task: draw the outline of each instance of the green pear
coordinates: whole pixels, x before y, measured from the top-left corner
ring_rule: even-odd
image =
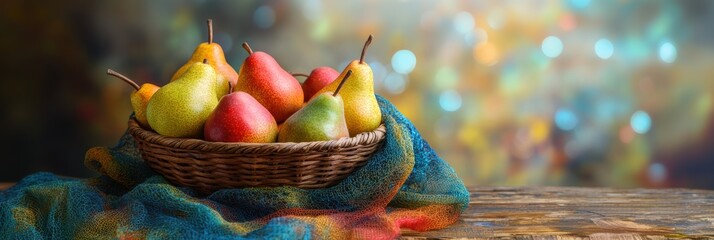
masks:
[[[352,80],[344,86],[342,92],[344,96],[345,110],[347,124],[351,137],[360,133],[373,131],[382,123],[381,112],[375,96],[374,90],[373,73],[371,68],[364,60],[366,50],[373,39],[371,34],[363,47],[360,59],[352,61],[343,71],[337,79],[341,79],[348,71],[352,71]],[[330,91],[335,91],[339,83],[338,81],[333,81],[318,92],[317,95]]]
[[[333,92],[327,92],[313,98],[302,108],[288,118],[282,125],[278,134],[278,141],[283,142],[300,142],[323,141],[336,140],[350,135],[345,118],[344,104],[341,96],[337,95],[342,85],[351,75],[351,71],[348,71],[342,80],[340,86]]]
[[[152,97],[147,106],[147,117],[150,127],[163,136],[186,138],[202,138],[205,122],[217,105],[219,97],[216,90],[218,75],[205,59],[203,63],[199,62],[192,64],[180,77],[160,88]]]

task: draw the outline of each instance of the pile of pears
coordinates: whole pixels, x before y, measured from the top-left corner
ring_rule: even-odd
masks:
[[[309,74],[293,74],[283,69],[272,56],[264,52],[254,52],[246,42],[242,46],[249,54],[237,73],[226,60],[221,46],[213,41],[213,23],[208,19],[208,41],[198,45],[187,63],[177,70],[169,83],[161,87],[148,83],[139,85],[130,79],[110,69],[106,73],[126,82],[134,88],[130,98],[136,121],[145,129],[154,131],[164,136],[178,138],[193,138],[216,142],[246,142],[255,143],[324,141],[335,140],[375,130],[381,123],[381,112],[374,94],[372,69],[364,60],[366,50],[372,40],[371,34],[363,46],[360,59],[352,61],[341,73],[329,67],[317,67]],[[301,85],[296,76],[308,77]]]

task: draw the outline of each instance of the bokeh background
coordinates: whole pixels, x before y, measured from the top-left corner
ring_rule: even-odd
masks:
[[[139,82],[165,84],[190,55],[197,44],[206,40],[205,19],[214,18],[215,40],[223,46],[229,63],[238,69],[247,55],[239,45],[246,40],[256,50],[269,52],[288,71],[308,73],[314,67],[325,65],[341,70],[349,60],[358,58],[363,42],[370,33],[376,37],[365,58],[374,70],[375,90],[390,100],[412,121],[441,157],[450,163],[467,185],[557,185],[635,187],[685,187],[714,189],[714,105],[714,1],[599,0],[467,1],[448,0],[354,1],[140,1],[4,1],[0,2],[1,98],[2,166],[0,170],[0,181],[16,181],[35,171],[49,171],[68,176],[84,177],[93,175],[81,164],[86,150],[93,146],[112,146],[124,132],[131,109],[128,97],[132,89],[123,82],[105,75],[106,68],[112,68]]]

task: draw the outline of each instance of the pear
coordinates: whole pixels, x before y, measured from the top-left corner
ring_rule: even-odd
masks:
[[[130,96],[130,100],[132,107],[134,111],[134,116],[140,125],[145,128],[151,129],[148,122],[146,115],[146,110],[148,103],[152,97],[155,92],[160,88],[153,84],[149,83],[145,83],[140,86],[135,82],[121,74],[118,73],[108,68],[107,74],[118,78],[124,81],[130,85],[134,88]]]
[[[204,129],[204,136],[206,141],[225,142],[241,142],[264,143],[275,142],[278,132],[278,127],[276,121],[267,109],[266,109],[250,95],[244,92],[239,91],[228,94],[222,97],[217,106],[206,122]]]
[[[148,103],[147,110],[147,118],[150,126],[158,133],[164,136],[186,138],[201,138],[203,134],[204,125],[208,117],[213,111],[218,103],[217,86],[217,72],[205,61],[203,62],[193,63],[178,79],[165,85],[156,92]]]
[[[312,99],[301,109],[287,119],[282,125],[278,134],[278,141],[283,142],[300,142],[323,141],[336,140],[345,137],[349,137],[349,131],[345,119],[344,106],[342,97],[337,95],[343,84],[350,76],[352,72],[348,71],[343,78],[335,92],[326,92]]]
[[[206,58],[208,62],[214,69],[218,75],[217,79],[218,85],[216,89],[217,93],[221,96],[227,93],[230,86],[235,86],[238,79],[238,74],[226,61],[222,47],[217,43],[213,42],[213,28],[212,19],[207,19],[208,31],[208,41],[199,44],[186,64],[185,64],[175,72],[171,80],[174,81],[183,75],[183,74],[189,67],[195,63],[200,63]]]
[[[239,71],[239,77],[237,85],[234,87],[234,91],[242,91],[251,95],[263,106],[268,109],[278,123],[281,123],[295,112],[301,108],[304,101],[304,95],[300,83],[289,73],[283,69],[273,57],[264,52],[253,52],[248,43],[243,43],[243,46],[249,54],[242,65]]]
[[[308,76],[307,74],[295,73],[291,74],[294,76],[302,76],[307,78],[301,85],[303,90],[304,98],[305,103],[312,98],[316,93],[327,85],[334,81],[341,74],[334,69],[330,67],[324,66],[314,68]]]
[[[374,37],[370,35],[363,47],[360,59],[350,62],[337,79],[343,78],[347,73],[351,71],[353,76],[351,81],[345,84],[342,91],[344,96],[345,114],[347,126],[352,137],[360,133],[374,131],[381,123],[381,111],[377,102],[374,91],[373,74],[371,67],[364,61],[366,50]],[[339,81],[334,81],[318,92],[316,96],[325,92],[331,91],[335,91],[339,85]]]

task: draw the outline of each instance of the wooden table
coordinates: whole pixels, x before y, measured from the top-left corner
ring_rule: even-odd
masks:
[[[4,190],[14,185],[14,183],[4,182],[0,182],[0,190]]]
[[[517,188],[502,187],[470,187],[471,201],[469,207],[458,222],[446,229],[420,233],[404,230],[402,234],[404,239],[441,238],[509,238],[544,239],[639,239],[695,238],[714,239],[714,191],[682,189],[619,189],[597,188],[547,187]]]
[[[682,189],[619,189],[597,188],[547,187],[513,188],[508,187],[477,187],[470,188],[472,200],[469,207],[458,222],[448,228],[429,232],[402,231],[402,239],[453,238],[478,238],[573,239],[658,239],[677,238],[714,239],[714,191]],[[0,183],[0,190],[10,187],[11,183]]]

